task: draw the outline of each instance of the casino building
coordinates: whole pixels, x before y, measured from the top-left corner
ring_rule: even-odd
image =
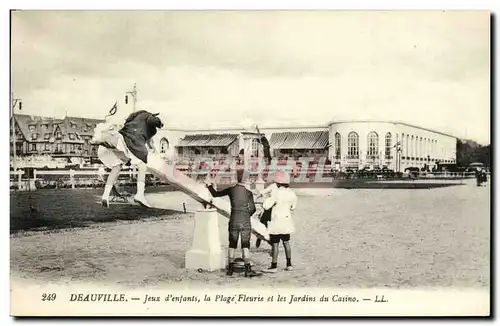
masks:
[[[272,156],[278,158],[293,158],[299,160],[304,157],[309,157],[313,162],[318,162],[323,158],[336,170],[386,168],[396,171],[403,171],[411,166],[421,168],[426,165],[432,168],[438,163],[455,163],[457,137],[438,131],[402,122],[374,120],[347,120],[343,121],[333,121],[324,125],[302,126],[260,126],[261,133],[265,134],[270,143]],[[167,157],[180,162],[196,158],[209,157],[215,160],[230,157],[238,158],[243,152],[247,156],[259,156],[259,145],[256,140],[257,134],[253,131],[234,128],[186,130],[161,130],[162,153]]]

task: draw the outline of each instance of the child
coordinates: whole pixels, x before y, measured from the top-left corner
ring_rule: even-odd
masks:
[[[228,227],[229,235],[228,266],[227,275],[230,276],[233,274],[235,254],[237,247],[238,240],[241,234],[241,245],[243,253],[243,257],[245,264],[245,277],[250,277],[261,276],[262,274],[252,270],[251,266],[250,257],[251,220],[251,216],[255,213],[256,209],[253,198],[253,193],[247,189],[243,181],[243,169],[237,169],[237,176],[238,184],[232,187],[217,192],[212,185],[207,185],[210,192],[213,197],[217,197],[228,196],[231,203],[231,213]]]
[[[275,181],[277,184],[277,188],[270,200],[266,200],[264,203],[264,209],[269,209],[273,207],[271,216],[271,220],[268,224],[268,230],[272,247],[272,260],[271,267],[266,271],[274,274],[277,270],[277,266],[278,254],[280,239],[283,243],[286,257],[286,270],[289,271],[293,270],[291,259],[290,234],[294,232],[295,229],[291,214],[291,211],[295,210],[297,202],[297,198],[293,191],[289,188],[290,178],[289,173],[283,171],[279,172]]]
[[[274,193],[278,188],[277,189],[277,184],[274,182],[260,192],[260,195],[266,198],[266,200],[270,200]],[[268,224],[271,219],[272,211],[272,207],[268,208],[270,209],[264,209],[264,211],[260,218],[260,222],[266,226],[267,229]],[[259,248],[261,243],[261,239],[257,239],[256,242],[256,248]]]

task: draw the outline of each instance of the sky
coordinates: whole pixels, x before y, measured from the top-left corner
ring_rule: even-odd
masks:
[[[117,100],[119,108],[117,118],[122,119],[132,111],[132,105],[124,102],[125,93],[136,83],[138,91],[138,108],[160,113],[167,127],[198,128],[237,126],[250,122],[262,125],[326,124],[329,120],[374,119],[403,121],[474,140],[482,144],[490,144],[490,16],[488,12],[474,11],[381,12],[327,11],[219,11],[143,11],[19,11],[12,14],[11,63],[12,89],[15,98],[23,99],[23,113],[50,116],[81,116],[102,118]]]

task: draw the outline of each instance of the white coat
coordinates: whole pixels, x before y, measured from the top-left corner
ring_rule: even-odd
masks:
[[[273,183],[269,185],[265,189],[260,192],[260,195],[265,196],[265,197],[270,196],[270,198],[273,194],[278,188],[276,183]]]
[[[268,233],[273,235],[282,234],[289,234],[294,232],[295,230],[291,212],[296,209],[297,198],[294,192],[289,188],[281,187],[272,192],[271,197],[267,199],[263,204],[264,209],[270,209],[272,206],[271,220],[268,224]]]

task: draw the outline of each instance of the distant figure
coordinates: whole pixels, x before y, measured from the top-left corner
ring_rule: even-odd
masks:
[[[253,193],[247,189],[243,181],[244,169],[237,169],[237,179],[238,183],[235,186],[219,191],[214,190],[213,184],[207,185],[208,189],[213,197],[217,197],[228,196],[231,204],[231,213],[228,226],[229,236],[228,263],[227,276],[233,275],[235,256],[235,251],[237,247],[239,237],[241,236],[241,244],[245,269],[245,277],[251,277],[260,276],[263,274],[253,271],[251,267],[250,254],[251,222],[251,216],[257,211],[253,199]]]
[[[269,142],[265,136],[266,135],[261,135],[259,140],[258,141],[263,147],[264,158],[266,159],[267,164],[270,164],[272,159],[271,156],[270,150],[270,146]]]
[[[477,170],[476,173],[477,186],[482,186],[482,184],[487,182],[487,174],[486,169],[482,168],[484,169]]]
[[[268,209],[272,208],[271,220],[268,224],[268,232],[270,236],[270,241],[272,245],[272,258],[271,267],[266,271],[274,274],[277,270],[277,264],[279,249],[279,244],[282,240],[285,251],[286,259],[286,270],[289,271],[293,270],[293,266],[291,260],[291,256],[290,235],[295,231],[295,227],[293,221],[291,213],[296,208],[297,198],[294,192],[289,188],[290,178],[289,173],[280,170],[275,180],[277,184],[277,189],[273,194],[270,200],[266,200],[264,203],[264,209]]]

